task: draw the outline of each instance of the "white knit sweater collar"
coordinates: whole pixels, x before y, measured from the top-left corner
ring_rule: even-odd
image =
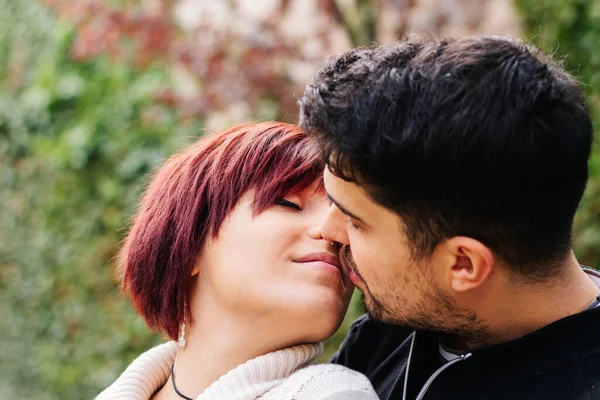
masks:
[[[322,344],[303,344],[270,353],[248,361],[231,370],[222,376],[197,397],[197,400],[236,399],[255,399],[279,384],[293,373],[313,361],[322,352]],[[176,342],[169,342],[158,346],[140,355],[123,373],[113,384],[98,396],[96,400],[110,400],[125,397],[132,400],[148,400],[170,377],[170,368],[175,359],[177,348]]]

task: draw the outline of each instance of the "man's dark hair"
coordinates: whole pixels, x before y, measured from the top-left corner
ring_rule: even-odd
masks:
[[[575,82],[558,64],[535,48],[511,37],[478,37],[440,40],[412,37],[389,45],[355,49],[332,59],[318,72],[301,100],[300,126],[320,141],[329,169],[340,178],[362,184],[376,202],[394,211],[402,218],[416,258],[427,257],[443,239],[459,235],[475,238],[483,243],[524,278],[542,279],[555,275],[571,249],[573,218],[588,179],[588,162],[593,134],[587,105]]]

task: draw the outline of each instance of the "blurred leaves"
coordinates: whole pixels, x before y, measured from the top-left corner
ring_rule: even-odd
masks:
[[[119,294],[113,278],[113,260],[121,232],[137,203],[140,179],[174,150],[183,146],[187,137],[200,135],[198,122],[180,123],[174,108],[156,103],[153,93],[169,82],[168,72],[159,65],[148,65],[142,70],[133,65],[115,63],[107,56],[76,60],[68,53],[77,34],[72,25],[57,22],[51,11],[32,1],[0,0],[3,21],[0,45],[12,56],[2,60],[2,89],[0,95],[0,177],[2,184],[0,196],[4,209],[0,217],[0,272],[2,276],[0,297],[2,350],[0,354],[1,396],[8,398],[91,398],[114,378],[136,354],[159,339],[150,334]]]
[[[185,31],[171,19],[176,1],[84,0],[0,0],[0,76],[0,227],[0,376],[0,398],[89,399],[114,380],[134,357],[161,339],[150,333],[120,294],[114,279],[114,258],[129,218],[134,212],[145,176],[167,156],[200,135],[207,121],[221,115],[221,128],[241,119],[277,119],[295,122],[297,117],[296,99],[305,85],[294,80],[294,68],[314,68],[334,51],[330,32],[336,28],[346,35],[349,43],[365,45],[381,37],[383,16],[398,12],[400,22],[388,21],[389,28],[398,33],[420,26],[449,27],[448,7],[441,11],[444,19],[415,0],[349,1],[318,0],[319,16],[312,33],[291,39],[278,22],[291,12],[293,1],[282,0],[255,30],[219,29],[204,23]],[[599,2],[581,1],[519,0],[530,32],[538,34],[552,50],[568,56],[567,65],[583,80],[597,111],[599,107],[600,78],[597,59]],[[595,175],[578,217],[577,252],[589,265],[599,266],[600,156],[597,151],[591,167]],[[358,311],[357,296],[342,328],[328,343],[322,361],[332,355]],[[302,46],[310,42],[309,52]]]
[[[292,63],[306,61],[298,50],[299,42],[290,40],[283,32],[281,24],[277,23],[280,14],[285,12],[289,2],[282,2],[260,26],[257,32],[241,32],[217,28],[209,24],[200,24],[190,31],[182,31],[172,19],[172,3],[158,2],[153,9],[146,10],[134,1],[119,7],[102,0],[85,0],[74,2],[67,0],[45,0],[63,19],[75,24],[74,37],[70,47],[70,54],[75,60],[86,61],[100,56],[122,65],[133,65],[138,72],[158,64],[167,66],[176,85],[155,93],[155,101],[176,108],[179,117],[183,119],[194,119],[231,108],[233,104],[243,104],[250,109],[250,115],[262,117],[264,99],[272,100],[266,116],[274,116],[281,120],[295,120],[297,115],[296,98],[289,93],[299,93],[303,88],[292,80],[289,69]]]

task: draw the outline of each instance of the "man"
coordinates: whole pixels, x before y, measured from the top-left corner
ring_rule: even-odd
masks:
[[[368,314],[356,321],[333,361],[367,374],[382,399],[426,400],[431,399],[600,399],[600,319],[598,274],[579,265],[571,249],[573,218],[588,179],[588,161],[593,133],[588,109],[575,81],[552,60],[532,47],[507,37],[482,37],[453,40],[409,39],[386,46],[352,50],[328,62],[318,73],[301,100],[300,125],[318,139],[326,158],[325,185],[333,205],[322,228],[325,239],[342,243],[341,255],[361,293]]]

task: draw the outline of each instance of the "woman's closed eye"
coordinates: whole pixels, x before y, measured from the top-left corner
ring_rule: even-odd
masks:
[[[278,205],[280,205],[284,207],[292,208],[299,211],[302,211],[302,208],[297,204],[291,201],[287,200],[283,198],[281,198],[276,201],[277,206]]]

